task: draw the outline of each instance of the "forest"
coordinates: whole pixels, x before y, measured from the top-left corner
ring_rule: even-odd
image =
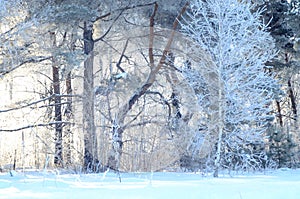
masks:
[[[298,79],[300,70],[300,2],[296,0],[196,0],[189,1],[161,0],[156,1],[136,0],[0,0],[0,167],[0,171],[50,168],[89,173],[105,172],[109,169],[118,172],[194,171],[211,172],[217,178],[220,170],[235,171],[261,171],[265,169],[300,168],[300,137],[298,116],[300,83]]]

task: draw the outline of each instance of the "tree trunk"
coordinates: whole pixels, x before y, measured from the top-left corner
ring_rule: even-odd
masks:
[[[220,73],[219,71],[219,76],[218,89],[219,87],[218,96],[218,114],[217,121],[218,121],[216,124],[217,128],[215,130],[217,129],[218,133],[217,150],[215,160],[214,171],[213,175],[214,177],[218,177],[219,170],[221,165],[221,154],[222,146],[223,138],[222,140],[223,134],[223,122],[224,124],[223,115],[223,104],[222,106],[223,100],[223,90],[220,88],[224,87],[222,85],[222,78]]]
[[[62,119],[61,108],[60,85],[59,70],[57,62],[55,57],[53,55],[51,59],[52,63],[52,70],[53,92],[55,95],[54,100],[55,118],[54,116],[55,124],[55,147],[54,164],[61,166],[62,166],[63,161],[62,152]],[[50,36],[53,43],[53,49],[57,48],[56,47],[56,35],[53,31],[52,33],[51,31]]]
[[[281,107],[280,102],[276,100],[277,111],[278,113],[277,114],[279,115],[277,115],[280,126],[283,127],[283,119],[281,111]]]
[[[115,121],[113,121],[112,134],[112,149],[111,153],[108,158],[108,168],[112,169],[116,171],[119,171],[120,163],[120,158],[122,153],[123,143],[122,139],[124,130],[119,125],[120,122],[115,119]]]
[[[293,115],[293,119],[296,120],[297,118],[297,106],[295,96],[292,88],[291,79],[289,79],[288,82],[288,92],[291,103],[291,106]]]
[[[84,54],[88,56],[84,62],[83,92],[83,122],[84,144],[84,169],[87,171],[92,171],[92,172],[96,171],[97,157],[97,142],[95,130],[94,117],[94,95],[93,91],[94,86],[93,73],[93,66],[94,56],[93,52],[94,48],[93,31],[93,22],[85,22],[84,25],[83,40],[84,38]]]
[[[66,165],[68,166],[72,164],[72,152],[71,154],[73,139],[71,128],[71,124],[66,126],[66,145],[65,149],[66,155]],[[72,103],[72,97],[68,97],[67,100],[67,104],[65,112],[66,120],[67,122],[71,122],[72,118],[73,120]],[[66,87],[67,95],[72,95],[72,86],[71,77],[71,73],[70,71],[67,75],[66,80]]]
[[[68,72],[65,83],[66,87],[66,89],[67,95],[70,97],[67,97],[67,104],[64,115],[66,116],[66,121],[72,123],[73,118],[74,119],[72,103],[73,103],[71,95],[73,94],[72,85],[72,71]],[[66,131],[65,136],[66,142],[65,153],[66,161],[66,165],[69,166],[72,164],[72,152],[73,142],[73,138],[72,129],[71,131],[72,124],[66,126]],[[75,46],[76,38],[75,40],[74,35],[72,32],[71,37],[70,45],[71,47],[71,51],[74,52],[76,47]]]
[[[108,158],[108,167],[118,171],[120,163],[120,158],[122,154],[123,140],[122,142],[123,133],[126,127],[124,123],[126,117],[128,113],[132,108],[138,100],[141,97],[145,94],[155,81],[157,74],[165,63],[170,50],[171,45],[173,41],[179,21],[181,17],[187,8],[189,3],[186,3],[176,18],[173,24],[173,29],[169,37],[161,58],[155,67],[153,61],[151,54],[152,54],[153,36],[153,23],[152,19],[154,16],[157,8],[157,4],[155,4],[155,9],[153,14],[150,20],[150,35],[149,50],[150,62],[151,70],[147,80],[140,88],[138,88],[134,95],[130,98],[128,102],[121,107],[114,121],[113,126],[113,134],[112,151]]]

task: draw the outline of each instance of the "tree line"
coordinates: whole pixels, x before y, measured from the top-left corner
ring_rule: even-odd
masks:
[[[87,172],[99,172],[109,169],[117,171],[151,171],[179,169],[213,171],[216,177],[220,169],[239,170],[253,170],[274,167],[297,167],[299,160],[299,140],[297,112],[298,106],[297,91],[299,27],[299,3],[295,1],[270,1],[196,0],[191,2],[103,1],[60,0],[30,1],[23,0],[15,1],[1,1],[1,77],[5,99],[0,111],[3,119],[0,130],[3,138],[12,139],[11,133],[19,133],[19,142],[14,147],[6,148],[0,164],[12,167],[37,167],[37,159],[45,166],[83,170]],[[20,75],[25,79],[32,76],[28,86],[18,81]],[[20,125],[11,125],[27,115],[32,116]],[[26,88],[26,95],[20,97],[16,91]],[[26,164],[25,156],[32,160]]]

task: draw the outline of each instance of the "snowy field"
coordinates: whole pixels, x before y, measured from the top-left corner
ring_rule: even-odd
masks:
[[[206,176],[196,173],[123,173],[120,175],[121,179],[121,183],[117,174],[108,172],[108,173],[82,175],[76,174],[57,174],[49,172],[37,172],[13,173],[13,177],[8,173],[0,173],[0,198],[52,198],[72,199],[79,198],[98,198],[109,199],[114,198],[121,199],[125,198],[132,199],[160,198],[167,199],[187,199],[191,198],[204,199],[300,199],[300,170],[281,169],[276,171],[270,171],[263,173],[250,173],[236,174],[232,177],[226,175],[222,175],[218,178],[214,178],[210,176]]]

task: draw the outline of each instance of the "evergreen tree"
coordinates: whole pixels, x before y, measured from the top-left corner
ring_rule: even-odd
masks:
[[[277,168],[287,167],[291,168],[296,166],[294,161],[295,155],[295,154],[294,150],[297,145],[293,140],[293,138],[291,134],[290,134],[288,130],[287,131],[283,130],[283,127],[281,127],[271,126],[267,131],[268,140],[267,153],[267,154],[269,161],[275,163]]]

